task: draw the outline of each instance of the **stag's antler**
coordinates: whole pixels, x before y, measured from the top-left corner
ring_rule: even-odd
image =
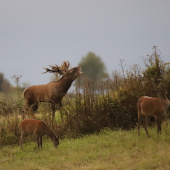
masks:
[[[63,64],[58,68],[63,71],[63,75],[65,75],[68,71],[69,65],[70,67],[70,62],[68,61],[64,61]]]
[[[47,71],[45,72],[42,73],[48,73],[46,72],[52,73],[59,73],[57,74],[64,75],[68,72],[68,67],[70,66],[70,62],[68,61],[64,61],[62,65],[61,66],[57,66],[55,63],[55,66],[48,65],[53,69],[45,68],[43,68]],[[57,78],[59,76],[56,74]]]
[[[59,71],[59,67],[57,65],[55,66],[48,65],[53,69],[46,68],[48,67],[45,68],[43,67],[46,71],[47,72],[43,72],[43,74],[48,72],[52,73],[57,72]]]

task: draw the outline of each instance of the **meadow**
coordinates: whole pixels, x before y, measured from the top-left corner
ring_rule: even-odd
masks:
[[[60,137],[60,143],[58,148],[54,148],[52,143],[49,138],[43,137],[43,149],[38,150],[33,136],[30,136],[25,139],[23,145],[23,151],[20,149],[19,144],[20,133],[18,127],[21,117],[24,105],[23,90],[19,86],[19,79],[16,77],[16,87],[8,94],[0,93],[0,169],[30,169],[48,169],[46,170],[59,169],[63,170],[70,169],[87,169],[91,170],[96,169],[102,170],[107,169],[126,170],[159,169],[170,169],[170,147],[169,143],[170,139],[169,114],[164,118],[162,126],[162,134],[158,137],[156,131],[155,119],[152,119],[148,129],[151,138],[148,138],[141,126],[141,136],[137,135],[137,102],[140,97],[145,95],[155,97],[157,97],[157,92],[167,90],[168,94],[167,96],[170,100],[170,69],[169,64],[162,61],[160,56],[154,48],[154,53],[144,60],[146,67],[143,71],[138,65],[132,66],[126,71],[121,61],[122,76],[116,71],[109,75],[101,82],[97,83],[92,79],[79,77],[75,86],[75,90],[67,94],[62,101],[63,105],[62,109],[57,111],[54,120],[52,120],[51,108],[50,104],[41,103],[35,115],[37,119],[44,120],[56,135]],[[30,115],[26,115],[26,118],[30,118]],[[168,108],[167,113],[170,113]]]
[[[149,128],[149,132],[152,134],[150,139],[147,137],[143,129],[142,130],[141,136],[137,136],[137,130],[126,131],[122,130],[113,131],[109,129],[105,129],[98,134],[88,135],[74,139],[61,139],[60,144],[58,148],[54,148],[50,139],[44,138],[43,148],[42,150],[38,150],[35,142],[26,140],[25,139],[23,152],[18,145],[9,145],[1,147],[0,158],[0,170],[9,169],[18,170],[22,169],[29,170],[58,170],[76,170],[80,169],[91,170],[132,170],[141,170],[146,169],[150,170],[152,169],[163,170],[170,169],[170,147],[169,143],[170,139],[170,131],[169,122],[163,123],[163,130],[162,135],[158,138],[156,134],[156,127]]]

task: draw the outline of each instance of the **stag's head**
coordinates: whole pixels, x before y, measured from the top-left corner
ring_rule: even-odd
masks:
[[[66,76],[68,78],[70,78],[74,81],[77,77],[83,73],[81,70],[81,67],[78,66],[78,67],[71,68],[67,73]]]
[[[79,67],[76,67],[69,69],[70,64],[69,61],[64,61],[62,65],[60,66],[56,66],[58,65],[52,66],[50,64],[51,69],[45,68],[43,68],[47,71],[42,73],[46,73],[48,72],[52,73],[56,73],[57,78],[58,76],[58,74],[71,79],[74,81],[77,77],[83,73],[81,70],[82,69],[78,66]]]

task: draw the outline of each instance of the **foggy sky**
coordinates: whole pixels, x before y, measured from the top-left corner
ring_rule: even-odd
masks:
[[[69,60],[72,67],[76,67],[83,57],[89,52],[93,52],[102,59],[106,66],[108,72],[110,73],[114,70],[120,70],[120,59],[124,60],[127,68],[132,64],[138,64],[142,65],[142,61],[141,57],[145,57],[149,54],[152,54],[152,47],[157,46],[160,51],[164,61],[169,62],[170,60],[170,1],[166,0],[94,0],[57,0],[53,1],[49,0],[0,0],[0,72],[4,73],[5,77],[14,85],[13,81],[10,77],[14,75],[22,75],[20,83],[28,82],[32,85],[49,83],[51,76],[50,74],[40,74],[44,71],[43,68],[53,64],[61,65],[64,60]]]

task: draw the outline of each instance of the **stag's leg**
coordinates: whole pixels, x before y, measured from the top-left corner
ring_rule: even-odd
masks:
[[[56,111],[55,106],[55,104],[51,104],[52,110],[52,119],[54,119],[55,115],[55,109]]]
[[[35,113],[34,113],[38,108],[38,103],[34,104],[33,104],[31,108],[32,108],[30,114],[31,118],[35,119],[36,117],[35,118]]]
[[[38,104],[34,104],[33,106],[32,104],[32,108],[33,112],[37,110],[38,106]]]
[[[150,117],[146,117],[146,120],[144,128],[146,133],[148,137],[150,137],[148,132],[147,127],[150,121]]]
[[[31,108],[33,104],[34,103],[30,100],[28,99],[25,99],[25,104],[24,108],[23,117],[21,118],[25,119],[26,114],[29,114],[30,113],[30,109],[31,110],[33,109]]]
[[[21,115],[23,121],[24,118],[25,120],[25,109],[23,109],[22,112],[22,117]]]
[[[22,119],[26,119],[25,118],[26,113],[29,111],[29,107],[26,103],[26,105],[24,105],[22,113]]]
[[[24,106],[24,110],[23,114],[22,119],[25,119],[25,114],[27,113],[30,117],[35,119],[35,116],[34,111],[37,110],[38,106],[37,102],[36,104],[34,104],[30,103],[32,104],[27,104]]]
[[[61,110],[62,105],[61,100],[58,105],[59,110]],[[64,122],[63,117],[62,111],[61,113],[60,111],[60,115],[62,122]]]
[[[53,128],[53,123],[55,116],[55,104],[52,103],[51,105],[52,109],[52,126]]]

